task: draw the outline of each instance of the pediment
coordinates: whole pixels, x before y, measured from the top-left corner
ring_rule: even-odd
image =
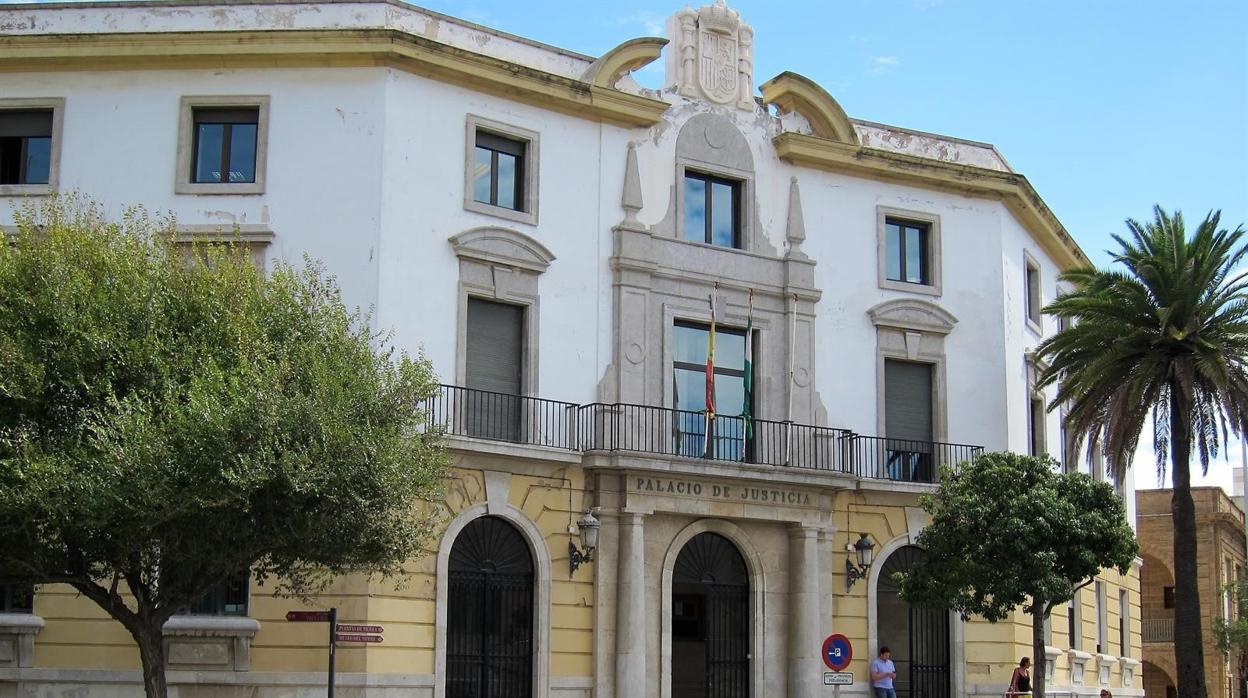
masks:
[[[465,231],[448,238],[457,256],[463,259],[471,259],[491,264],[498,264],[527,270],[540,274],[546,270],[555,257],[546,247],[532,237],[518,231],[499,227],[481,227]]]
[[[931,302],[919,299],[904,298],[884,302],[870,308],[867,312],[875,326],[941,334],[949,334],[957,322],[957,318],[946,310]]]

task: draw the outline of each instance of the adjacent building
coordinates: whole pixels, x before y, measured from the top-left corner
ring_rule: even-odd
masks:
[[[1193,487],[1192,492],[1196,510],[1198,590],[1203,615],[1202,632],[1204,643],[1205,675],[1209,697],[1241,698],[1244,666],[1238,656],[1224,654],[1215,648],[1214,619],[1233,620],[1239,613],[1228,587],[1244,577],[1246,556],[1244,511],[1221,487]],[[1165,698],[1177,695],[1177,678],[1174,651],[1174,531],[1171,509],[1172,489],[1137,491],[1137,527],[1144,564],[1140,573],[1143,643],[1143,685],[1147,695]]]
[[[992,624],[904,604],[891,578],[925,553],[913,543],[927,521],[918,504],[941,470],[986,450],[1064,454],[1060,417],[1034,387],[1033,348],[1059,327],[1039,310],[1058,293],[1058,272],[1088,260],[1039,195],[991,145],[850,118],[821,86],[795,72],[755,76],[753,28],[723,1],[673,14],[665,38],[631,38],[601,56],[581,55],[395,1],[202,0],[0,7],[0,222],[10,222],[9,207],[58,190],[82,190],[118,213],[126,203],[175,212],[185,240],[241,235],[262,265],[309,256],[326,261],[350,304],[373,308],[372,321],[410,351],[424,349],[446,385],[429,407],[455,458],[441,529],[402,586],[344,577],[310,607],[338,607],[342,619],[384,626],[384,643],[338,650],[339,684],[365,696],[729,697],[867,695],[867,661],[885,644],[897,659],[902,697],[1001,696],[1020,657],[1031,654],[1029,619]],[[171,683],[182,694],[275,696],[315,690],[325,682],[325,631],[283,619],[296,604],[251,581],[224,589],[166,626]],[[7,594],[0,622],[0,695],[73,691],[86,697],[138,693],[137,654],[124,631],[72,590],[52,585]],[[1054,615],[1046,657],[1057,695],[1141,695],[1139,573],[1106,573]],[[853,686],[824,685],[823,640],[838,632],[852,643]],[[630,74],[662,57],[667,75],[662,89],[642,88]]]

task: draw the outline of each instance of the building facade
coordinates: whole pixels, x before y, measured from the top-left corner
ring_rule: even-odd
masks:
[[[1215,648],[1214,619],[1233,620],[1239,612],[1227,587],[1244,578],[1246,556],[1244,511],[1221,487],[1194,487],[1192,491],[1196,511],[1198,589],[1204,617],[1202,624],[1206,681],[1209,695],[1233,698],[1243,695],[1241,685],[1243,669],[1239,657],[1223,654]],[[1137,528],[1144,565],[1140,574],[1141,590],[1143,661],[1142,677],[1147,696],[1177,696],[1177,678],[1174,654],[1174,530],[1171,509],[1172,489],[1137,491]]]
[[[867,663],[881,645],[892,647],[906,698],[1002,694],[1020,657],[1031,654],[1029,618],[994,624],[905,605],[891,579],[924,553],[913,543],[926,522],[917,497],[934,489],[938,471],[987,450],[1063,454],[1060,415],[1044,413],[1030,352],[1058,326],[1039,309],[1056,295],[1058,271],[1088,261],[1043,200],[991,145],[851,119],[822,87],[796,73],[755,77],[753,28],[722,1],[672,15],[667,38],[637,37],[598,57],[576,54],[398,2],[211,2],[83,3],[0,8],[0,195],[12,205],[59,190],[84,191],[118,213],[126,203],[173,211],[187,240],[239,234],[264,264],[310,256],[325,261],[350,304],[373,309],[371,320],[405,348],[425,351],[446,385],[428,406],[454,457],[440,532],[397,589],[391,583],[344,577],[311,607],[338,607],[341,619],[384,626],[384,643],[338,649],[339,685],[359,696],[727,697],[867,695]],[[172,686],[181,694],[284,696],[324,685],[325,631],[283,619],[296,605],[253,582],[226,589],[166,626]],[[0,696],[73,690],[89,696],[137,693],[137,653],[122,629],[69,589],[46,585],[31,595],[17,589],[0,622]],[[1105,573],[1072,607],[1055,610],[1046,658],[1056,695],[1141,695],[1138,569]],[[851,640],[853,686],[824,685],[823,639],[836,632]],[[630,74],[663,57],[665,86],[648,90]],[[874,551],[869,567],[852,548],[861,540]]]

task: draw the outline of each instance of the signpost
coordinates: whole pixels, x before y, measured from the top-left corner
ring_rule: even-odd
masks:
[[[853,673],[844,671],[849,666],[853,656],[852,645],[848,638],[843,634],[835,633],[828,636],[823,643],[821,655],[825,664],[832,671],[823,673],[823,686],[834,686],[835,695],[839,697],[841,685],[853,685]]]
[[[852,672],[824,672],[823,677],[823,685],[839,686],[842,685],[853,685],[854,679]]]
[[[327,698],[334,698],[336,662],[336,646],[338,642],[359,643],[381,643],[383,627],[374,625],[342,624],[337,623],[337,608],[332,608],[327,611],[290,611],[285,615],[288,622],[323,622],[328,624],[329,632],[328,655],[328,675]]]

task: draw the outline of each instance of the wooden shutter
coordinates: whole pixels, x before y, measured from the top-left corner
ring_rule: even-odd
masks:
[[[522,393],[522,368],[524,308],[475,298],[469,298],[467,315],[466,388],[518,395]]]
[[[932,390],[932,366],[928,364],[902,361],[885,360],[885,404],[886,434],[887,438],[921,441],[931,441],[933,437],[932,414],[933,395]]]

